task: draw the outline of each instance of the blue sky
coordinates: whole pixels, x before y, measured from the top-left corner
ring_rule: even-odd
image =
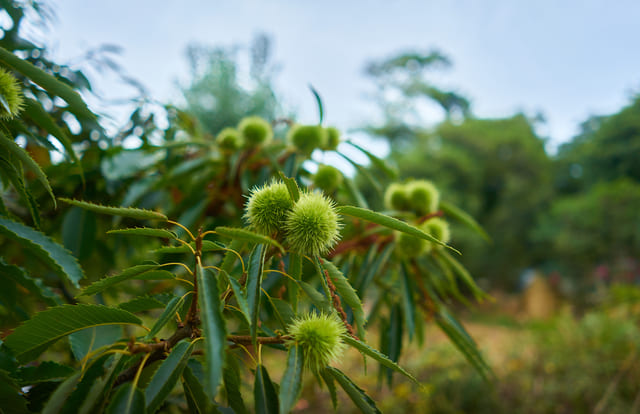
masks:
[[[58,17],[47,36],[55,56],[65,60],[78,56],[84,50],[107,43],[120,45],[125,49],[118,60],[133,77],[138,78],[159,100],[178,100],[176,80],[186,80],[187,68],[184,51],[189,41],[217,45],[247,44],[257,32],[265,32],[274,39],[275,57],[282,67],[277,77],[277,87],[288,104],[296,109],[301,122],[315,122],[315,104],[306,86],[311,82],[321,93],[325,102],[328,123],[344,128],[356,127],[375,118],[377,113],[364,96],[372,84],[361,74],[364,62],[403,50],[437,48],[449,56],[454,64],[453,69],[434,78],[441,86],[453,88],[471,99],[473,112],[479,117],[502,117],[521,111],[532,115],[540,110],[548,121],[538,132],[556,143],[569,139],[588,115],[614,112],[627,103],[632,94],[640,91],[640,55],[637,42],[640,36],[640,2],[634,1],[474,1],[470,0],[434,1],[377,0],[363,1],[227,1],[111,0],[107,2],[89,2],[85,0],[62,0],[51,4]],[[96,84],[108,96],[128,95],[107,79]],[[425,124],[437,121],[437,114],[425,113]]]

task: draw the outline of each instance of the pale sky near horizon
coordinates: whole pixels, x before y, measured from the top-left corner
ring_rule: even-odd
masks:
[[[359,126],[376,116],[365,95],[372,85],[363,75],[363,66],[368,60],[385,57],[402,50],[440,50],[451,58],[454,68],[436,77],[438,85],[452,88],[471,99],[474,115],[481,117],[503,117],[522,111],[529,115],[542,112],[548,121],[538,132],[551,138],[553,144],[566,141],[577,132],[579,123],[592,114],[611,114],[630,102],[632,94],[640,92],[640,54],[637,49],[640,36],[640,1],[520,1],[494,0],[481,2],[472,0],[432,1],[316,1],[252,0],[220,1],[118,0],[91,2],[79,0],[59,0],[50,4],[58,17],[47,35],[54,55],[62,60],[73,58],[89,48],[107,43],[122,46],[124,51],[118,60],[130,75],[142,82],[157,99],[164,101],[179,99],[176,79],[186,80],[187,70],[185,48],[191,42],[213,45],[248,44],[256,33],[264,32],[274,39],[275,60],[282,66],[276,78],[276,86],[287,104],[296,109],[301,122],[316,122],[315,103],[306,86],[310,83],[321,92],[326,106],[326,121],[345,129]],[[111,83],[98,81],[97,86],[107,94],[113,89]]]

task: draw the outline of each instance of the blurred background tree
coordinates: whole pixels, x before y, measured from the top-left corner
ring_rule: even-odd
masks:
[[[273,78],[277,71],[277,66],[273,61],[272,52],[273,44],[268,36],[261,34],[254,37],[250,46],[215,47],[193,44],[187,48],[187,55],[190,71],[190,80],[180,88],[186,101],[185,111],[193,115],[206,132],[215,135],[226,127],[235,127],[244,116],[254,115],[273,120],[280,115],[281,108],[273,86]]]

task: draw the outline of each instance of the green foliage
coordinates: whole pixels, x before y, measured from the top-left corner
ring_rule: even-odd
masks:
[[[371,397],[342,372],[330,366],[345,348],[355,348],[390,371],[415,379],[398,364],[405,332],[415,339],[420,316],[429,321],[457,291],[457,283],[469,283],[468,272],[435,282],[422,271],[424,260],[444,274],[453,266],[432,252],[412,261],[398,258],[393,230],[444,246],[446,232],[424,231],[415,212],[392,217],[361,206],[369,204],[352,180],[326,165],[317,170],[326,177],[312,185],[313,150],[336,151],[341,136],[338,130],[317,125],[299,126],[293,120],[275,121],[276,104],[269,81],[267,41],[257,45],[251,91],[239,87],[234,53],[220,50],[204,55],[206,62],[185,92],[186,111],[169,105],[158,110],[167,116],[167,126],[160,127],[144,102],[131,113],[129,125],[110,137],[80,96],[91,88],[81,71],[61,70],[34,46],[21,42],[17,31],[6,31],[0,48],[0,69],[15,78],[27,99],[24,113],[13,119],[0,119],[0,145],[8,150],[0,158],[0,272],[0,309],[3,342],[0,351],[1,396],[20,412],[92,412],[225,411],[246,412],[245,397],[257,412],[289,412],[296,406],[305,376],[326,383],[335,402],[337,383],[362,412],[379,412]],[[390,326],[392,347],[383,343],[382,353],[364,342],[368,324]],[[487,370],[469,338],[461,342],[459,330],[445,329],[477,365]],[[351,143],[377,167],[381,176],[394,179],[394,169],[366,150]],[[272,352],[281,354],[287,361],[283,377],[270,378]],[[417,194],[412,206],[432,205],[434,195]],[[373,173],[370,177],[379,203],[384,186]],[[12,4],[14,27],[20,26],[22,8]],[[126,150],[121,143],[129,137],[137,137],[140,146]],[[65,148],[66,157],[52,162],[54,148]],[[73,115],[81,126],[72,132],[66,120]],[[367,170],[346,155],[337,153],[362,171]],[[314,91],[322,119],[323,107],[318,93]],[[417,309],[428,302],[437,307]],[[368,307],[365,292],[374,303]]]
[[[559,263],[571,263],[572,266],[563,266],[577,276],[594,268],[600,263],[614,263],[618,260],[634,256],[640,249],[640,219],[637,208],[640,203],[640,183],[624,179],[612,182],[597,184],[585,192],[558,198],[547,212],[542,215],[537,226],[533,231],[534,240],[549,246],[550,250],[548,258]]]

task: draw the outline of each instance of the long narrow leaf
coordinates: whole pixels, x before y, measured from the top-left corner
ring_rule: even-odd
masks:
[[[105,206],[88,202],[63,198],[59,198],[60,201],[92,211],[97,213],[139,219],[157,220],[166,221],[169,219],[164,214],[154,211],[128,207],[121,207]]]
[[[108,406],[106,410],[106,414],[135,414],[144,413],[146,404],[144,393],[134,384],[128,383],[121,386],[116,393]]]
[[[9,181],[27,205],[35,226],[38,230],[40,227],[40,214],[39,207],[36,201],[28,187],[25,181],[23,170],[20,165],[14,165],[6,159],[0,156],[0,176],[4,175]],[[0,208],[1,214],[8,216],[9,214],[6,208]]]
[[[361,146],[351,141],[345,141],[350,145],[356,148],[366,155],[369,159],[372,165],[381,170],[385,172],[386,175],[394,179],[398,177],[398,173],[397,169],[389,165],[385,160],[380,158],[376,156],[372,153]]]
[[[200,308],[200,314],[204,339],[205,361],[205,374],[206,372],[205,390],[210,398],[214,400],[217,393],[217,388],[221,381],[225,357],[226,337],[226,330],[225,321],[222,314],[222,306],[215,276],[212,272],[207,269],[203,269],[199,262],[196,266],[196,277],[198,289],[198,301]]]
[[[453,270],[461,279],[467,286],[471,291],[477,300],[481,300],[487,296],[484,291],[478,287],[468,271],[462,264],[449,254],[445,251],[443,251],[438,253],[439,257],[441,257],[450,265]]]
[[[170,355],[162,363],[154,374],[145,390],[146,412],[150,414],[155,413],[162,403],[168,396],[180,377],[193,350],[194,342],[182,341],[172,348]]]
[[[465,212],[461,209],[450,203],[442,201],[439,204],[440,209],[446,214],[444,215],[450,216],[464,224],[468,227],[473,230],[486,240],[490,242],[491,238],[477,221],[474,220],[472,216]]]
[[[134,228],[116,229],[108,231],[107,234],[117,234],[139,236],[155,237],[160,238],[177,239],[177,236],[174,232],[164,229],[141,227],[143,228]]]
[[[419,385],[419,383],[416,378],[401,367],[397,363],[393,361],[388,357],[375,349],[364,343],[351,337],[346,336],[342,339],[345,343],[355,348],[359,351],[364,355],[369,356],[384,366],[393,370],[405,376],[414,382]]]
[[[53,118],[47,113],[39,102],[29,98],[28,97],[25,101],[24,115],[28,117],[40,127],[58,139],[65,149],[70,159],[79,166],[81,175],[82,175],[82,167],[79,159],[73,148],[71,141],[63,129],[58,126]]]
[[[185,394],[191,401],[198,414],[210,414],[219,413],[214,404],[204,391],[204,387],[188,365],[184,369],[182,376],[183,378],[183,387]]]
[[[71,376],[61,383],[55,391],[51,395],[42,411],[42,414],[56,414],[60,412],[64,404],[79,382],[82,377],[82,372],[78,372]]]
[[[230,276],[225,272],[221,272],[230,285],[234,295],[238,304],[238,307],[245,318],[248,324],[251,324],[251,313],[247,299],[245,294],[238,280]]]
[[[245,229],[239,228],[233,228],[220,226],[215,229],[216,233],[222,236],[230,238],[234,240],[241,240],[247,242],[258,244],[268,244],[277,247],[284,254],[284,249],[279,242],[271,238]]]
[[[263,271],[264,259],[266,253],[266,249],[264,245],[258,244],[252,251],[249,257],[247,285],[247,298],[249,306],[251,321],[250,329],[253,342],[257,335],[257,328],[260,310],[261,292]]]
[[[279,395],[280,404],[279,409],[280,414],[287,414],[292,411],[299,397],[302,386],[302,377],[304,361],[303,357],[303,353],[300,347],[296,346],[293,346],[289,348],[287,359],[287,364],[280,384]]]
[[[12,334],[5,338],[4,344],[12,350],[19,362],[27,362],[38,357],[47,347],[59,339],[74,332],[90,327],[115,324],[126,324],[141,325],[142,321],[134,315],[121,309],[112,308],[96,305],[64,305],[52,308],[36,314],[29,320],[14,330]]]
[[[236,414],[249,414],[241,394],[240,389],[242,382],[240,374],[241,370],[236,358],[229,358],[227,361],[227,365],[224,367],[223,374],[224,385],[229,406],[234,410]]]
[[[352,206],[340,206],[338,209],[339,213],[345,215],[355,217],[367,221],[420,238],[427,240],[446,247],[454,251],[459,254],[459,251],[437,239],[431,235],[417,228],[399,220],[370,210]]]
[[[346,375],[336,368],[331,367],[327,367],[326,370],[339,384],[362,413],[371,414],[376,414],[380,412],[375,403],[365,392],[349,379]]]
[[[365,335],[365,330],[364,328],[366,321],[362,303],[354,288],[351,285],[342,273],[336,268],[334,264],[329,261],[325,261],[322,265],[327,270],[332,281],[343,300],[351,307],[358,331],[358,336],[363,339]]]
[[[56,200],[48,180],[46,176],[38,164],[34,161],[26,150],[17,145],[15,141],[5,136],[4,133],[0,132],[0,149],[4,149],[4,152],[9,153],[21,162],[28,170],[32,171],[45,188],[52,199],[55,207],[56,205]]]
[[[97,120],[96,116],[88,108],[86,104],[77,92],[63,82],[27,61],[22,59],[0,46],[0,61],[26,76],[32,81],[51,93],[60,97],[67,102],[71,111],[77,115],[92,120]]]
[[[155,337],[166,324],[175,319],[175,315],[184,303],[184,297],[175,297],[166,305],[165,309],[146,336],[145,335],[145,340],[149,340]]]
[[[31,294],[37,297],[48,305],[51,306],[61,305],[62,303],[61,299],[39,279],[30,278],[24,270],[17,266],[8,264],[0,257],[0,275],[5,278],[11,279],[15,283],[20,285],[26,289]]]
[[[298,201],[300,197],[300,191],[297,183],[294,178],[287,177],[281,170],[279,174],[281,178],[285,184],[289,192],[291,198],[294,202],[294,203]]]
[[[258,414],[276,414],[279,412],[279,408],[278,396],[275,391],[275,388],[271,380],[265,367],[259,364],[256,368],[256,371],[254,385],[254,390],[255,412]]]
[[[91,284],[78,294],[78,296],[88,296],[97,294],[117,284],[130,279],[145,280],[158,280],[173,279],[175,275],[165,270],[158,270],[159,265],[138,265],[127,269],[118,274],[101,279]]]
[[[487,381],[494,376],[491,369],[484,359],[475,342],[466,331],[449,313],[442,305],[436,315],[436,322],[441,329],[451,340],[458,349],[473,366],[483,378]]]
[[[70,252],[47,236],[27,226],[0,216],[0,233],[3,233],[15,242],[21,245],[46,263],[55,273],[71,282],[74,286],[79,287],[79,281],[84,277],[84,273],[76,259],[72,256]]]

